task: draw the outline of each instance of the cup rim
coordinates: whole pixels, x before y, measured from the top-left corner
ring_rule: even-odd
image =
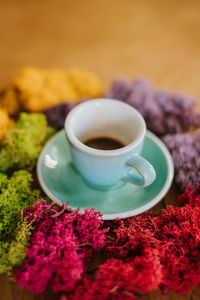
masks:
[[[89,100],[81,103],[76,106],[70,111],[65,120],[64,127],[65,133],[68,139],[75,148],[77,148],[83,152],[95,156],[115,156],[122,155],[128,153],[134,148],[141,144],[144,139],[146,132],[146,124],[141,114],[134,108],[128,104],[123,102],[119,100],[107,98],[98,98],[96,99]],[[72,120],[77,111],[85,106],[90,105],[94,105],[100,102],[117,103],[123,106],[126,106],[136,114],[139,121],[140,121],[141,125],[138,136],[130,143],[127,145],[121,148],[113,150],[104,150],[92,148],[86,145],[79,140],[74,133],[72,129]]]

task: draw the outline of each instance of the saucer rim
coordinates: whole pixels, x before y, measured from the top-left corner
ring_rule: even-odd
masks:
[[[126,212],[110,214],[103,214],[102,212],[102,220],[113,220],[117,218],[123,219],[126,218],[138,215],[150,209],[156,205],[160,200],[162,200],[167,193],[172,183],[174,175],[174,166],[173,161],[171,155],[169,151],[163,142],[154,134],[148,130],[147,130],[145,135],[155,142],[158,147],[160,148],[164,155],[166,160],[168,171],[167,178],[165,183],[160,192],[149,202],[133,210],[128,211]],[[37,163],[36,170],[38,180],[41,187],[44,192],[51,200],[56,202],[58,205],[62,205],[62,202],[55,197],[49,190],[45,183],[44,182],[40,171],[42,162],[43,154],[50,143],[60,135],[65,133],[64,129],[62,129],[51,138],[45,145],[39,156]],[[69,209],[70,208],[74,210],[78,209],[78,207],[73,207],[69,205]],[[79,210],[83,212],[86,208]]]

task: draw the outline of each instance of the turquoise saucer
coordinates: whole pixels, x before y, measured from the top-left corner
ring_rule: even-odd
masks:
[[[99,190],[93,189],[85,184],[81,177],[74,167],[71,162],[68,145],[65,136],[64,130],[62,130],[48,141],[40,155],[37,165],[37,173],[40,184],[42,188],[49,198],[60,204],[69,202],[71,208],[79,208],[83,210],[86,208],[94,208],[102,213],[104,220],[109,220],[117,218],[125,218],[139,214],[149,209],[158,203],[166,194],[172,182],[174,171],[171,155],[165,145],[155,135],[148,131],[145,138],[143,150],[141,155],[151,163],[155,169],[157,176],[153,184],[145,188],[139,187],[129,183],[125,183],[121,182],[109,190]]]

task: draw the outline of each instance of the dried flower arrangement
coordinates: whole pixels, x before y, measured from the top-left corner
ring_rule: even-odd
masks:
[[[105,97],[118,99],[127,103],[138,109],[145,118],[148,128],[161,137],[171,152],[174,161],[176,174],[175,182],[183,193],[178,199],[180,206],[176,207],[168,206],[159,215],[149,211],[141,215],[123,220],[116,220],[112,222],[102,222],[100,213],[92,209],[82,212],[69,210],[67,204],[60,207],[53,203],[43,199],[38,200],[41,196],[41,191],[32,187],[32,174],[28,172],[33,170],[39,154],[44,144],[55,131],[52,127],[61,128],[67,114],[82,97],[91,97],[102,93],[103,85],[94,75],[77,71],[40,70],[33,68],[25,68],[9,89],[0,94],[0,107],[6,117],[3,125],[5,129],[0,148],[0,273],[6,272],[19,284],[37,293],[44,293],[48,287],[54,292],[63,292],[62,300],[91,299],[135,299],[145,292],[159,288],[165,293],[170,289],[182,294],[188,292],[200,282],[200,250],[199,246],[200,220],[200,196],[198,186],[200,182],[200,135],[199,130],[187,131],[200,127],[200,115],[194,111],[195,101],[190,97],[164,90],[158,90],[148,81],[143,79],[129,80],[119,79],[114,81]],[[107,260],[99,266],[94,278],[87,278],[87,264],[95,251],[102,251]],[[51,88],[59,89],[60,96],[53,101],[47,92],[46,77]],[[15,124],[8,118],[16,115],[25,108],[33,113],[22,112]],[[44,106],[34,98],[37,93],[45,99]],[[64,91],[58,81],[58,77],[67,82]],[[33,91],[29,84],[33,78],[37,84]],[[10,109],[6,99],[16,104]],[[70,101],[63,102],[68,95]],[[44,114],[35,112],[45,110]],[[60,103],[51,107],[48,105]]]

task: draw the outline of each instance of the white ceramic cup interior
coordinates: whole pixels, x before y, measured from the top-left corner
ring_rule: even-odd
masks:
[[[106,153],[120,152],[128,151],[128,148],[140,143],[144,138],[146,130],[145,122],[140,114],[133,108],[129,105],[118,100],[106,99],[98,99],[92,100],[83,103],[74,108],[69,114],[65,123],[65,129],[70,140],[70,142],[79,148],[94,154],[97,150],[98,156],[101,152]],[[88,147],[82,142],[95,137],[110,137],[118,140],[127,146],[114,150],[100,150]]]

